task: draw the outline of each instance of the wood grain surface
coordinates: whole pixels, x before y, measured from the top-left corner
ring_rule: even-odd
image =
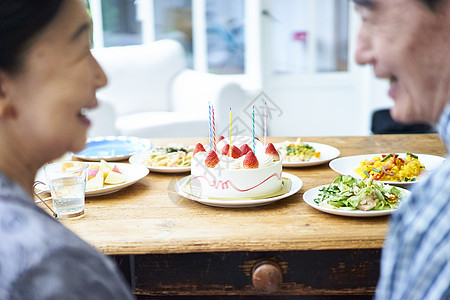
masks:
[[[134,254],[165,254],[240,251],[292,251],[315,250],[364,249],[381,248],[388,228],[388,217],[358,218],[335,216],[318,211],[308,206],[302,199],[303,193],[309,189],[321,185],[330,183],[338,174],[329,168],[328,164],[303,168],[283,168],[283,171],[296,175],[303,181],[303,186],[298,193],[272,204],[249,208],[220,208],[207,206],[179,196],[174,189],[174,183],[190,173],[164,174],[152,172],[135,184],[115,193],[86,199],[86,217],[76,220],[62,220],[63,224],[102,252],[109,255]],[[312,137],[304,138],[304,142],[315,142],[334,146],[340,150],[341,157],[355,155],[386,152],[408,152],[444,156],[446,152],[445,147],[436,134],[416,134],[414,135],[378,135],[359,137]],[[195,144],[200,141],[206,143],[207,139],[152,139],[153,143],[162,145],[173,142],[185,144]],[[268,138],[272,142],[279,142],[287,140],[295,141],[296,137]]]

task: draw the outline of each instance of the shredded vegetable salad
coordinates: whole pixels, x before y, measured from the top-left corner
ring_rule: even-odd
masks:
[[[313,157],[318,158],[320,157],[320,152],[315,151],[314,147],[302,142],[301,138],[297,138],[296,142],[293,143],[288,141],[283,142],[277,149],[280,153],[283,161],[289,162],[308,161],[312,159]]]
[[[331,184],[320,189],[320,192],[314,202],[321,206],[345,210],[358,210],[367,211],[371,210],[376,211],[393,209],[397,209],[403,196],[403,191],[396,187],[373,181],[373,178],[365,179],[357,179],[348,175],[339,175]]]
[[[406,158],[400,158],[398,154],[392,153],[389,154],[385,154],[381,156],[376,156],[369,160],[360,161],[360,166],[354,171],[363,178],[368,178],[372,176],[374,180],[404,182],[415,181],[417,177],[425,171],[424,165],[418,160],[418,156],[411,153],[406,153]]]
[[[143,162],[144,165],[154,167],[190,167],[193,154],[193,146],[185,147],[181,145],[170,144],[166,146],[161,146],[151,149],[146,157]]]

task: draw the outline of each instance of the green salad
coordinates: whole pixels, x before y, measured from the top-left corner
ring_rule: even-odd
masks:
[[[324,206],[338,209],[347,210],[378,211],[398,208],[402,197],[404,196],[402,190],[394,186],[387,185],[379,182],[374,181],[372,177],[365,179],[357,179],[351,176],[345,175],[339,175],[331,184],[320,189],[320,192],[314,202],[321,206]]]

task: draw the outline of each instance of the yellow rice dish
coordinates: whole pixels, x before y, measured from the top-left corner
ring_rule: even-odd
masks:
[[[363,178],[368,178],[372,176],[374,180],[385,181],[393,181],[402,182],[415,181],[417,177],[425,171],[424,165],[419,161],[417,156],[410,153],[406,153],[406,157],[401,158],[396,154],[393,153],[385,155],[372,157],[374,159],[361,161],[360,166],[354,171]]]

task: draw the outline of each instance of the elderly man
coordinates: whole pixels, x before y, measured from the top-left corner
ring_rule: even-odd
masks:
[[[395,103],[390,112],[394,120],[405,123],[416,122],[424,122],[436,125],[440,135],[449,150],[450,147],[450,0],[354,0],[356,8],[362,19],[362,25],[359,32],[356,59],[359,64],[372,64],[376,77],[388,79],[391,83],[388,93]],[[439,169],[415,186],[410,197],[393,217],[382,255],[381,274],[376,293],[376,299],[450,299],[450,161],[448,158]]]

